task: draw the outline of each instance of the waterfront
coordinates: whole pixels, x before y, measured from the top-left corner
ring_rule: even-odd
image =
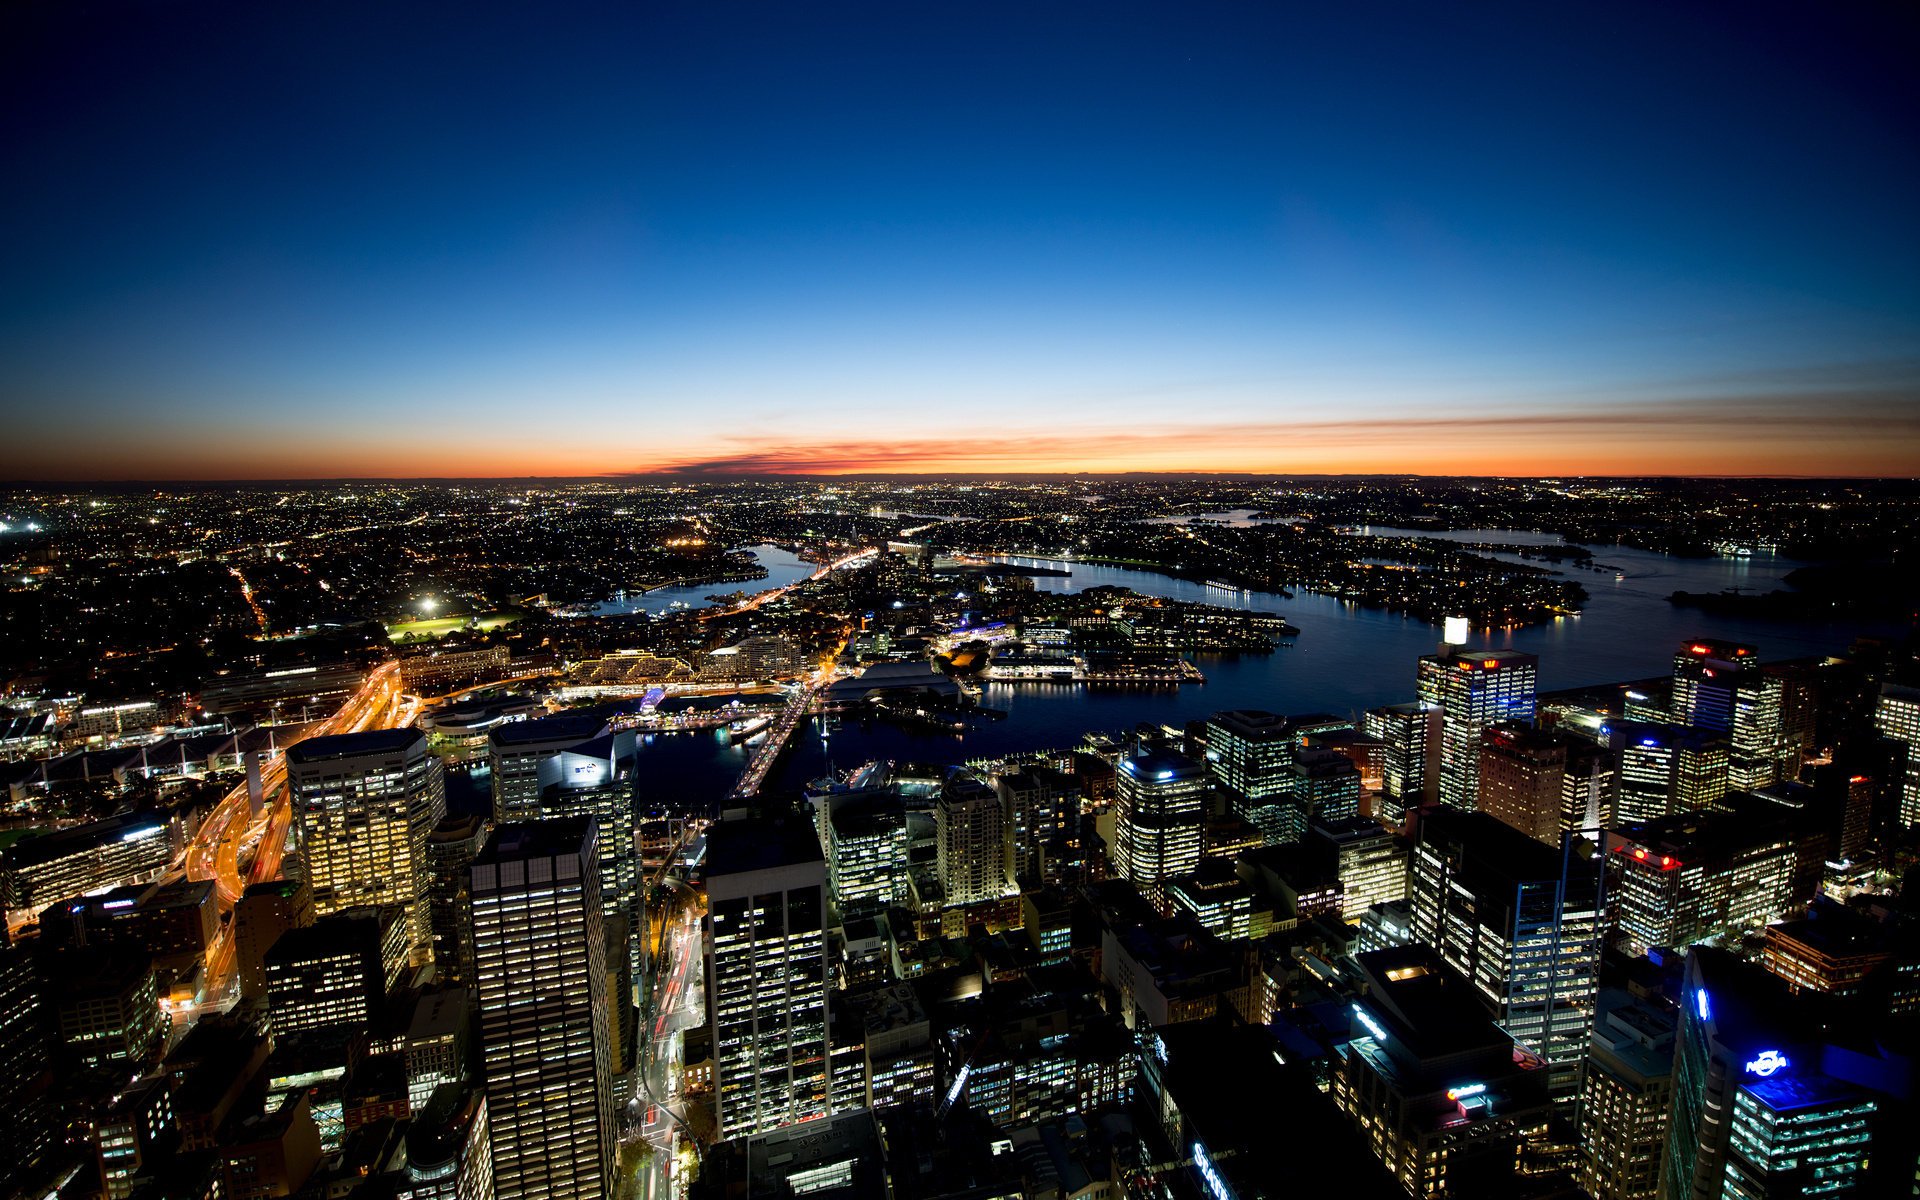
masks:
[[[1126,586],[1144,594],[1281,613],[1302,633],[1269,655],[1194,656],[1208,683],[1184,688],[1128,688],[1051,684],[987,684],[981,703],[1008,712],[1006,720],[978,722],[964,737],[912,733],[886,724],[824,723],[818,719],[796,736],[794,747],[770,780],[769,789],[792,791],[831,768],[843,770],[873,758],[949,761],[1073,744],[1088,730],[1124,731],[1141,722],[1183,723],[1222,709],[1259,708],[1282,712],[1330,711],[1345,716],[1374,705],[1412,700],[1416,658],[1435,649],[1440,631],[1423,621],[1303,591],[1290,597],[1216,587],[1139,570],[1065,560],[1014,557],[1005,561],[1067,571],[1069,575],[1034,577],[1041,591],[1077,591],[1100,585]],[[1857,621],[1809,622],[1720,616],[1674,606],[1666,599],[1672,591],[1770,590],[1801,563],[1775,557],[1686,559],[1615,545],[1592,547],[1599,572],[1567,568],[1592,594],[1580,615],[1514,630],[1475,631],[1470,646],[1521,649],[1541,656],[1540,687],[1549,690],[1665,675],[1680,641],[1703,636],[1751,642],[1768,661],[1844,652],[1855,636],[1900,632],[1897,626]],[[740,751],[707,733],[658,738],[649,752],[650,772],[665,790],[695,802],[724,795],[744,760]],[[1549,535],[1483,529],[1439,535],[1374,527],[1370,532],[1549,545],[1560,541]]]
[[[762,544],[743,547],[768,573],[765,578],[745,581],[727,581],[666,587],[615,597],[595,605],[591,611],[596,617],[640,613],[655,615],[666,612],[677,603],[692,609],[711,607],[713,603],[708,597],[742,591],[750,595],[791,585],[809,578],[818,568],[777,545]]]

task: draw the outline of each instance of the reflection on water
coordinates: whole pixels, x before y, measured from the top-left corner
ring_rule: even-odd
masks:
[[[1185,723],[1226,708],[1256,708],[1291,713],[1326,711],[1342,714],[1414,698],[1415,660],[1436,646],[1440,631],[1425,622],[1302,591],[1291,597],[1206,586],[1135,569],[1015,556],[1006,561],[1069,571],[1071,575],[1034,577],[1040,590],[1072,592],[1099,585],[1124,585],[1144,594],[1281,613],[1302,632],[1296,642],[1267,655],[1195,657],[1208,679],[1204,685],[1145,690],[1058,685],[987,685],[982,703],[1009,712],[1006,720],[981,723],[963,738],[914,734],[884,725],[843,724],[829,731],[817,723],[797,736],[794,750],[768,783],[773,790],[795,789],[832,767],[844,770],[875,757],[946,762],[1074,743],[1088,730],[1124,731],[1141,722]],[[1668,674],[1674,648],[1685,639],[1714,637],[1754,643],[1767,661],[1841,652],[1859,634],[1898,632],[1895,626],[1854,621],[1809,622],[1717,616],[1672,606],[1666,597],[1675,590],[1716,592],[1728,587],[1770,591],[1798,562],[1766,556],[1743,559],[1679,559],[1648,551],[1612,545],[1591,547],[1603,573],[1566,568],[1592,595],[1581,615],[1510,631],[1476,631],[1472,644],[1538,653],[1544,691]],[[706,750],[661,759],[660,786],[716,800],[732,782],[737,760]],[[1459,539],[1516,541],[1520,535],[1500,531],[1457,531]]]
[[[664,588],[608,600],[594,606],[592,612],[597,615],[617,615],[639,613],[658,614],[666,611],[677,603],[683,607],[696,609],[712,606],[708,596],[729,594],[736,591],[752,593],[784,587],[808,578],[817,568],[778,546],[763,544],[745,548],[768,573],[765,579],[747,581],[723,582]]]

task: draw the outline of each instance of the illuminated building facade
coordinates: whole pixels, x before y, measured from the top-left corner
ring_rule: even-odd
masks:
[[[717,1115],[723,1138],[759,1133],[829,1115],[834,1109],[828,1078],[829,1042],[827,995],[831,979],[825,926],[827,874],[817,840],[794,820],[733,819],[721,821],[709,830],[708,906],[705,945]]]
[[[495,1195],[501,1200],[605,1200],[615,1192],[616,1122],[613,1092],[614,1016],[604,956],[597,829],[591,817],[499,826],[469,870],[476,954],[475,988],[484,1050]]]
[[[1620,823],[1647,821],[1679,813],[1717,807],[1729,791],[1729,745],[1724,735],[1716,731],[1662,723],[1623,722],[1612,728],[1610,744],[1614,753],[1616,782],[1613,820]]]
[[[1782,914],[1791,905],[1796,851],[1793,838],[1784,822],[1751,810],[1743,814],[1712,812],[1684,813],[1643,824],[1609,837],[1610,892],[1618,915],[1618,926],[1628,953],[1643,954],[1654,947],[1683,948],[1715,931],[1752,929]]]
[[[1501,723],[1484,729],[1480,754],[1478,809],[1545,844],[1557,847],[1560,842],[1562,795],[1567,763],[1567,740],[1551,732],[1517,724]]]
[[[1414,939],[1435,948],[1443,959],[1472,982],[1500,1026],[1514,1042],[1546,1062],[1554,1099],[1570,1101],[1577,1093],[1580,1070],[1588,1048],[1600,953],[1600,872],[1597,863],[1582,858],[1570,844],[1565,850],[1551,849],[1485,813],[1464,813],[1444,807],[1423,815],[1412,857],[1409,886]]]
[[[541,789],[540,765],[550,757],[606,733],[605,721],[579,713],[565,713],[555,716],[508,723],[494,727],[488,734],[487,753],[495,822],[538,820]]]
[[[1592,1200],[1656,1200],[1660,1163],[1666,1140],[1676,1019],[1669,1006],[1637,999],[1625,991],[1609,989],[1598,994],[1592,1042],[1583,1079],[1579,1111],[1580,1182]]]
[[[18,947],[0,945],[0,1105],[4,1105],[7,1119],[0,1127],[0,1192],[12,1194],[21,1188],[54,1144],[55,1111],[50,1092],[53,1082],[47,1020],[32,959],[28,951]]]
[[[955,770],[944,781],[935,807],[937,866],[947,905],[964,906],[1000,899],[1014,891],[1011,875],[1011,841],[1000,797],[988,784],[965,770]]]
[[[409,928],[402,910],[361,908],[324,916],[310,926],[286,931],[267,953],[265,961],[267,1009],[275,1036],[283,1037],[303,1030],[362,1027],[372,1022],[387,995],[400,983],[409,961]]]
[[[1210,785],[1204,768],[1184,756],[1164,750],[1142,750],[1122,759],[1117,770],[1118,799],[1112,853],[1116,872],[1158,903],[1163,905],[1162,886],[1168,879],[1194,871],[1200,862],[1205,799]]]
[[[992,785],[1000,798],[1006,817],[1015,880],[1023,881],[1057,880],[1063,849],[1060,842],[1079,826],[1079,791],[1072,776],[1048,766],[1029,766],[993,777]]]
[[[1822,1034],[1839,1012],[1824,1010],[1831,998],[1790,994],[1782,980],[1723,951],[1699,946],[1688,956],[1673,1072],[1673,1099],[1661,1169],[1661,1196],[1667,1200],[1748,1200],[1752,1198],[1905,1194],[1915,1179],[1916,1155],[1901,1073],[1856,1034],[1874,1017],[1864,1010],[1853,1029]]]
[[[478,813],[446,816],[431,832],[427,847],[429,909],[436,979],[469,984],[473,979],[474,951],[469,888],[469,866],[483,848],[492,825]]]
[[[1517,651],[1456,652],[1422,658],[1423,687],[1441,710],[1439,797],[1443,803],[1468,811],[1477,807],[1482,733],[1490,725],[1510,721],[1531,724],[1535,716],[1538,657]]]
[[[1710,639],[1696,639],[1683,644],[1674,655],[1671,706],[1675,723],[1726,734],[1729,744],[1729,787],[1734,790],[1753,790],[1779,780],[1789,752],[1784,721],[1785,681],[1780,674],[1763,669],[1753,646]]]
[[[428,907],[426,846],[431,832],[446,814],[442,763],[430,752],[425,734],[410,728],[310,738],[287,751],[288,777],[306,873],[312,886],[315,911],[321,915],[362,906],[396,906],[407,914],[414,961],[421,964],[431,959],[432,931]]]
[[[1411,703],[1369,709],[1363,719],[1364,734],[1384,744],[1382,767],[1382,798],[1376,798],[1376,815],[1397,825],[1406,811],[1438,797],[1437,776],[1440,718],[1437,704]],[[1392,812],[1380,812],[1383,800],[1393,805]]]
[[[1329,845],[1334,857],[1334,872],[1341,890],[1341,914],[1347,922],[1357,922],[1367,910],[1377,904],[1405,900],[1408,886],[1409,850],[1407,842],[1369,818],[1355,817],[1342,821],[1319,821],[1309,827],[1307,843]]]
[[[32,919],[45,906],[111,887],[155,881],[166,872],[174,853],[167,820],[148,813],[115,817],[18,841],[0,854],[0,894],[10,915],[22,921]]]
[[[1339,1047],[1333,1083],[1333,1097],[1366,1139],[1373,1154],[1414,1197],[1474,1199],[1511,1184],[1522,1140],[1547,1124],[1550,1106],[1544,1072],[1525,1070],[1516,1063],[1514,1040],[1489,1021],[1472,985],[1428,947],[1415,945],[1360,954],[1353,961],[1366,984],[1351,1005],[1351,1038]]]
[[[302,879],[274,880],[250,884],[234,909],[233,923],[236,959],[243,999],[251,1001],[266,995],[266,954],[287,930],[313,925],[316,918],[310,884]]]
[[[842,915],[871,913],[902,901],[906,891],[906,871],[910,850],[907,813],[899,797],[889,792],[865,791],[819,797],[823,847],[835,901]]]
[[[1216,936],[1227,939],[1248,939],[1266,935],[1264,917],[1259,932],[1255,932],[1254,894],[1251,886],[1239,878],[1231,864],[1216,858],[1204,859],[1196,872],[1165,882],[1165,893],[1175,909],[1185,911]]]
[[[630,918],[639,905],[639,854],[634,834],[635,788],[638,771],[636,734],[625,732],[600,736],[556,752],[539,761],[536,773],[539,789],[532,821],[592,817],[598,830],[600,894],[604,918]]]
[[[1920,824],[1920,688],[1887,684],[1882,686],[1875,709],[1875,725],[1881,733],[1906,747],[1906,762],[1897,822],[1902,829]]]

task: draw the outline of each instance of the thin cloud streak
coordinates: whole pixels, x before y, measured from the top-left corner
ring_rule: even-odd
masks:
[[[644,470],[679,475],[826,474],[950,469],[1041,471],[1088,469],[1238,471],[1342,470],[1382,472],[1491,469],[1532,473],[1602,473],[1641,470],[1657,473],[1912,473],[1920,470],[1920,414],[1910,393],[1742,396],[1675,405],[1351,419],[1289,420],[1209,426],[1167,426],[1111,431],[1025,431],[952,438],[828,439],[769,445],[746,434],[727,439],[737,450],[673,460]],[[1805,459],[1805,470],[1791,469],[1795,459]]]

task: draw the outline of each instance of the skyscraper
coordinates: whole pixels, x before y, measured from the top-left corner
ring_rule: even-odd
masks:
[[[1876,1051],[1859,1018],[1829,1034],[1823,1031],[1841,1012],[1816,995],[1791,996],[1784,981],[1719,949],[1702,946],[1688,954],[1673,1073],[1673,1099],[1660,1174],[1663,1200],[1731,1200],[1814,1195],[1907,1194],[1916,1173],[1909,1111],[1878,1121],[1889,1104],[1904,1105],[1880,1089],[1905,1090],[1905,1079]],[[1884,1181],[1889,1189],[1867,1193],[1870,1184]]]
[[[1795,845],[1791,825],[1774,806],[1756,802],[1742,806],[1742,812],[1686,812],[1633,826],[1623,833],[1609,835],[1612,902],[1617,912],[1617,925],[1629,953],[1642,954],[1655,947],[1683,948],[1717,930],[1746,931],[1784,915],[1794,900]]]
[[[500,724],[488,733],[487,755],[496,822],[539,820],[540,764],[562,751],[591,740],[606,732],[605,721],[582,713],[564,713],[557,716]]]
[[[601,1200],[614,1194],[616,1121],[613,1092],[613,1014],[603,956],[597,830],[591,817],[499,826],[469,870],[476,959],[475,980],[485,1058],[495,1193],[501,1200]]]
[[[1920,688],[1887,683],[1881,689],[1875,712],[1875,725],[1882,734],[1904,745],[1907,751],[1903,786],[1897,820],[1902,829],[1920,823]]]
[[[635,784],[637,776],[636,737],[631,731],[598,736],[550,754],[537,765],[538,796],[531,803],[532,815],[520,819],[545,820],[592,816],[598,826],[600,895],[604,916],[631,918],[639,904],[639,859],[634,833]]]
[[[483,849],[491,827],[489,822],[477,814],[451,815],[441,821],[431,832],[427,848],[430,919],[437,979],[471,984],[474,970],[474,949],[469,895],[470,865]]]
[[[1384,799],[1394,805],[1394,812],[1380,812],[1380,802],[1376,800],[1376,815],[1396,823],[1406,811],[1437,797],[1439,714],[1436,700],[1434,704],[1414,703],[1387,706],[1368,710],[1363,719],[1364,734],[1385,744],[1382,781]]]
[[[54,1142],[55,1113],[50,1091],[53,1081],[50,1056],[51,1032],[30,954],[20,947],[0,946],[0,1101],[5,1107],[6,1119],[0,1133],[0,1192],[19,1195]]]
[[[1205,798],[1209,787],[1207,775],[1200,763],[1166,750],[1142,750],[1120,760],[1117,776],[1118,793],[1113,854],[1116,872],[1164,907],[1161,886],[1168,879],[1193,872],[1200,860]]]
[[[1593,1035],[1582,1088],[1579,1112],[1580,1181],[1593,1200],[1655,1200],[1670,1108],[1675,1019],[1670,1007],[1638,1000],[1623,990],[1610,989],[1599,992]]]
[[[1488,727],[1482,735],[1478,808],[1537,841],[1557,847],[1560,841],[1562,796],[1568,749],[1564,740],[1550,732],[1516,724],[1504,723]]]
[[[1610,744],[1615,760],[1616,791],[1614,820],[1624,824],[1717,806],[1729,790],[1729,748],[1725,735],[1716,731],[1662,723],[1621,722],[1611,729]]]
[[[717,1113],[722,1138],[757,1133],[828,1115],[834,1110],[828,1079],[829,1043],[827,998],[830,978],[825,924],[826,872],[818,842],[797,816],[783,819],[730,819],[709,829],[705,950]]]
[[[1696,639],[1683,644],[1674,655],[1671,707],[1674,721],[1687,726],[1724,733],[1729,739],[1729,785],[1735,790],[1753,790],[1779,780],[1787,754],[1783,708],[1785,689],[1782,677],[1761,668],[1755,647],[1713,639]]]
[[[1581,1063],[1587,1051],[1600,956],[1600,872],[1597,862],[1583,858],[1574,842],[1552,850],[1485,813],[1463,813],[1444,807],[1423,815],[1408,880],[1413,934],[1473,982],[1499,1025],[1521,1046],[1547,1063],[1550,1089],[1556,1100],[1570,1100],[1577,1093]]]
[[[432,830],[445,814],[442,765],[430,751],[424,733],[408,728],[312,738],[297,744],[287,752],[289,781],[307,876],[312,885],[315,911],[321,915],[364,905],[401,907],[407,914],[415,963],[430,961],[432,937],[427,898],[426,844]]]
[[[962,906],[999,899],[1013,890],[1011,878],[1011,846],[1000,796],[988,785],[969,772],[955,770],[944,780],[935,809],[938,870],[947,905]]]
[[[1477,805],[1482,731],[1496,722],[1513,721],[1531,724],[1534,719],[1538,657],[1517,651],[1452,652],[1421,659],[1423,691],[1430,691],[1441,712],[1439,795],[1443,803],[1471,811]]]

